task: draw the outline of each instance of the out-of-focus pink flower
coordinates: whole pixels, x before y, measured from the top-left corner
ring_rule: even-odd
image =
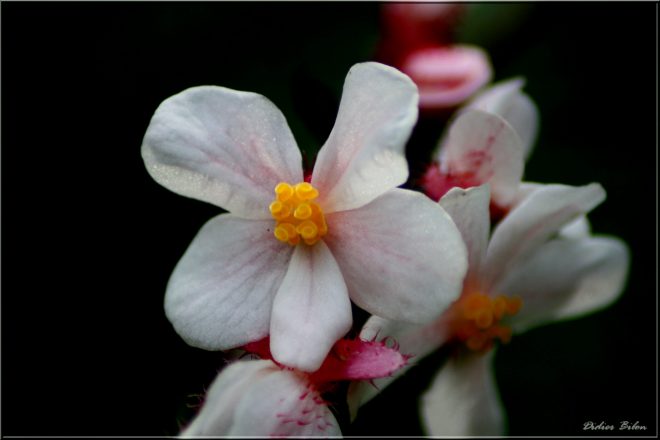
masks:
[[[418,86],[420,93],[420,110],[429,113],[450,109],[464,102],[492,78],[492,70],[488,55],[481,49],[471,46],[454,44],[453,35],[457,24],[465,11],[465,5],[460,4],[426,3],[392,3],[382,5],[382,37],[376,58],[398,68],[411,77]]]
[[[488,56],[485,51],[475,46],[456,45],[428,47],[410,52],[399,68],[417,84],[420,95],[419,107],[425,111],[440,110],[454,107],[464,102],[491,80],[492,71]]]
[[[243,347],[248,351],[259,355],[263,360],[238,361],[230,365],[221,372],[208,391],[203,407],[196,417],[182,433],[181,437],[213,436],[340,436],[341,432],[337,421],[328,407],[329,403],[321,395],[335,390],[338,381],[359,381],[388,376],[406,364],[407,358],[395,348],[387,347],[383,342],[342,339],[336,343],[319,370],[311,374],[285,367],[274,362],[270,353],[268,339]]]

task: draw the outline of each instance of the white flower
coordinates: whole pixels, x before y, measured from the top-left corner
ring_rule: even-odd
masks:
[[[524,184],[518,201],[507,215],[495,228],[490,239],[489,191],[487,186],[466,189],[454,188],[439,202],[450,214],[461,231],[468,249],[469,267],[461,297],[450,309],[439,315],[434,323],[424,326],[413,326],[375,317],[367,322],[361,336],[367,338],[374,334],[392,337],[400,343],[402,351],[421,358],[451,340],[465,345],[468,353],[448,361],[437,375],[431,388],[423,397],[422,408],[424,421],[431,435],[502,435],[503,411],[499,403],[491,366],[492,353],[490,349],[495,341],[507,342],[511,335],[548,322],[577,317],[604,307],[616,299],[622,290],[629,264],[628,250],[623,241],[613,238],[591,236],[583,229],[584,221],[580,218],[606,198],[603,189],[597,184],[582,186]],[[352,391],[354,402],[363,403],[376,393],[368,387],[356,387]],[[382,390],[392,379],[383,379],[375,382]]]
[[[441,140],[433,164],[427,171],[422,182],[425,193],[437,201],[453,187],[467,188],[489,183],[491,188],[491,197],[494,207],[507,211],[517,196],[523,175],[525,159],[529,156],[538,130],[538,114],[534,102],[520,90],[524,83],[519,78],[494,85],[480,94],[460,111]]]
[[[228,366],[218,376],[210,388],[200,412],[181,434],[182,437],[205,436],[342,436],[339,426],[322,394],[335,391],[339,381],[367,380],[388,375],[405,365],[407,358],[393,348],[388,348],[383,343],[358,340],[339,340],[319,370],[312,374],[281,367],[270,360],[239,361]],[[267,358],[271,356],[259,346],[258,351]]]
[[[174,192],[214,204],[229,211],[210,220],[197,235],[175,269],[167,287],[164,310],[177,331],[190,345],[213,350],[223,350],[241,346],[270,334],[272,354],[277,362],[308,372],[317,369],[336,340],[348,331],[352,322],[350,299],[372,314],[418,323],[432,319],[436,310],[446,308],[458,295],[466,267],[466,252],[458,230],[443,209],[419,193],[395,188],[407,180],[408,171],[403,149],[417,117],[417,90],[409,78],[392,68],[374,62],[355,65],[348,74],[334,128],[318,156],[310,182],[303,182],[301,154],[281,112],[263,96],[214,86],[194,87],[165,100],[155,112],[144,139],[141,153],[151,177]]]

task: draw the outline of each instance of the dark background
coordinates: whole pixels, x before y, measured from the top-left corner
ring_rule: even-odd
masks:
[[[161,302],[170,272],[201,225],[220,209],[170,193],[147,175],[140,156],[141,140],[152,113],[162,100],[192,85],[215,84],[264,94],[283,110],[302,149],[312,158],[333,125],[344,76],[352,64],[371,59],[378,39],[378,4],[333,3],[2,3],[2,435],[175,435],[224,361],[222,355],[188,347],[174,332],[165,317]],[[627,289],[615,306],[586,318],[544,327],[516,337],[496,355],[496,372],[512,435],[581,435],[584,422],[616,424],[624,420],[647,426],[643,432],[601,432],[597,434],[656,434],[657,374],[656,303],[656,3],[571,3],[473,5],[461,33],[461,41],[479,44],[490,51],[497,80],[519,75],[527,77],[527,89],[542,113],[540,138],[526,169],[526,180],[577,184],[600,181],[608,192],[608,200],[590,215],[594,232],[619,236],[631,246],[632,265]],[[369,403],[346,434],[420,435],[416,398],[435,370],[434,357]],[[414,148],[431,149],[443,127],[422,120]]]

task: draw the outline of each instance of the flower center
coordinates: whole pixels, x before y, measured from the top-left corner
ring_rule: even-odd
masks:
[[[455,337],[466,345],[470,350],[483,352],[491,348],[494,340],[498,339],[504,343],[509,343],[511,336],[511,328],[500,324],[500,320],[507,315],[511,316],[517,314],[522,305],[522,300],[517,297],[509,297],[502,295],[493,298],[480,293],[470,293],[460,299],[453,307],[454,312],[452,324]]]
[[[276,197],[269,207],[270,212],[276,223],[274,234],[278,240],[294,245],[298,244],[301,240],[308,245],[313,245],[327,233],[328,229],[322,209],[314,201],[319,195],[319,191],[309,183],[303,182],[293,185],[283,182],[277,185],[274,190]]]

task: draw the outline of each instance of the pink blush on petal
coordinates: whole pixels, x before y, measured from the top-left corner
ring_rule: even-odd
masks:
[[[387,347],[384,342],[366,341],[359,339],[352,340],[342,339],[336,343],[331,352],[319,370],[310,376],[313,383],[324,383],[342,380],[367,380],[389,376],[397,370],[406,365],[409,357],[401,354],[396,348]]]

